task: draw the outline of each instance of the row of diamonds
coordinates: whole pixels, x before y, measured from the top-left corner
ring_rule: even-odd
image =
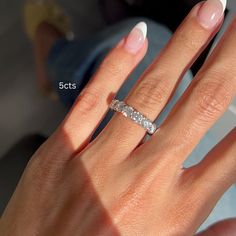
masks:
[[[149,134],[153,134],[156,130],[157,128],[155,124],[154,124],[148,119],[139,112],[130,106],[126,105],[124,102],[116,100],[113,100],[111,105],[110,107],[114,110],[120,112],[126,117],[130,118],[131,119],[136,123],[142,126]]]

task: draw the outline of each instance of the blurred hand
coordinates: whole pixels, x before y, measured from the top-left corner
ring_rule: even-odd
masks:
[[[77,99],[72,109],[60,127],[36,153],[28,165],[17,188],[0,221],[0,235],[5,236],[28,236],[41,235],[45,236],[106,235],[154,235],[193,235],[212,210],[222,195],[236,180],[236,128],[206,156],[204,160],[194,167],[183,169],[182,164],[208,130],[227,108],[236,93],[236,21],[235,19],[221,42],[199,72],[189,88],[161,127],[147,142],[139,145],[145,134],[145,130],[119,113],[116,113],[108,125],[96,139],[90,142],[93,133],[106,113],[113,98],[127,77],[145,55],[148,43],[145,37],[145,24],[140,24],[110,52],[91,81]],[[155,119],[165,106],[184,72],[189,69],[192,63],[220,28],[222,20],[223,7],[219,1],[215,0],[204,4],[202,2],[193,9],[161,54],[145,72],[128,96],[125,101],[151,119]],[[207,235],[225,235],[221,230],[219,234],[211,234],[216,231],[209,230]]]

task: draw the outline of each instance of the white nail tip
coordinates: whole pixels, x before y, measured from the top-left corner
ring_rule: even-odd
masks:
[[[222,3],[223,7],[224,12],[225,11],[227,4],[227,0],[218,0]]]
[[[147,24],[145,22],[142,22],[138,23],[135,27],[135,28],[140,30],[143,34],[144,38],[146,38],[147,34]]]

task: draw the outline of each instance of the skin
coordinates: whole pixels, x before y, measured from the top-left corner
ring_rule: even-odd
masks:
[[[226,110],[236,93],[236,54],[235,50],[236,34],[236,20],[234,20],[217,48],[199,72],[191,85],[159,130],[152,137],[149,141],[140,144],[145,134],[143,129],[117,112],[99,136],[90,143],[92,134],[104,116],[112,99],[128,76],[144,56],[148,46],[147,40],[137,54],[128,53],[124,48],[124,39],[111,51],[85,89],[79,96],[73,107],[59,128],[35,154],[26,169],[11,200],[8,205],[0,221],[0,233],[5,236],[31,236],[38,235],[49,236],[100,235],[104,236],[117,235],[184,236],[194,235],[224,193],[236,180],[236,128],[197,165],[187,169],[182,169],[182,164],[206,132]],[[151,119],[155,119],[167,103],[181,77],[219,29],[221,22],[214,29],[206,30],[199,25],[196,19],[196,14],[199,6],[196,6],[185,20],[161,54],[147,70],[125,100]],[[234,219],[213,226],[199,235],[234,235],[236,228]]]

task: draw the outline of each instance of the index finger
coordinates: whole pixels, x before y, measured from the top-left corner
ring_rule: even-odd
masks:
[[[148,45],[147,38],[146,40],[147,27],[144,22],[141,22],[136,25],[130,33],[120,41],[104,60],[99,67],[97,72],[90,81],[78,97],[74,105],[64,121],[57,131],[57,142],[65,143],[65,136],[69,141],[74,150],[78,151],[88,143],[93,133],[108,110],[109,105],[119,89],[132,71],[142,59],[146,53]],[[63,153],[71,154],[71,150],[63,149]]]

